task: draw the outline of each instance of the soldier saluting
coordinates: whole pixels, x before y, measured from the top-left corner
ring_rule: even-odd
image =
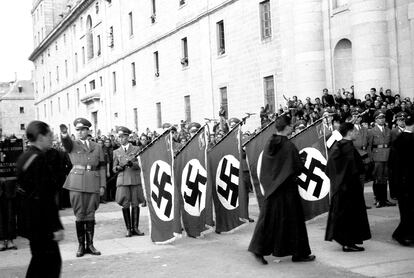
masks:
[[[103,150],[97,143],[87,140],[91,123],[87,120],[83,118],[78,118],[73,122],[79,139],[73,141],[67,132],[67,127],[61,124],[61,137],[62,145],[68,153],[73,166],[67,178],[63,187],[70,191],[70,201],[76,217],[76,229],[79,245],[76,256],[80,257],[87,253],[94,255],[102,254],[94,247],[93,243],[95,220],[95,211],[99,208],[100,198],[104,193],[106,186],[105,163]]]
[[[130,237],[133,235],[142,236],[145,234],[138,229],[139,223],[139,217],[140,211],[139,204],[145,203],[141,182],[138,162],[136,156],[139,151],[138,147],[134,146],[128,142],[129,135],[133,132],[127,128],[122,126],[118,128],[118,136],[121,146],[113,152],[113,171],[118,173],[116,185],[117,187],[115,200],[122,208],[123,216],[127,230],[126,237]]]

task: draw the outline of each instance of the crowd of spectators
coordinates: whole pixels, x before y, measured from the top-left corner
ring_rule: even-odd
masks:
[[[348,121],[352,119],[352,115],[360,115],[362,118],[361,124],[369,128],[374,124],[374,114],[377,110],[381,110],[386,116],[386,123],[390,129],[395,125],[395,115],[400,112],[410,113],[413,107],[412,101],[409,97],[403,98],[398,94],[393,95],[391,90],[380,88],[378,92],[376,88],[370,88],[370,93],[365,95],[363,100],[355,98],[353,87],[352,85],[349,91],[344,89],[339,90],[333,95],[329,93],[327,89],[324,89],[321,97],[317,97],[312,100],[309,96],[303,101],[294,96],[290,98],[285,97],[286,102],[286,106],[275,113],[269,113],[267,107],[262,107],[260,114],[262,127],[266,125],[276,115],[284,113],[290,114],[294,123],[294,130],[296,133],[328,114],[332,116],[333,121],[342,122]]]

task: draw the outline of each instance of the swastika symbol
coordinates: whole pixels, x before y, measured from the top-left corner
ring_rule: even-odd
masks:
[[[309,201],[316,201],[320,200],[324,198],[329,194],[330,188],[330,182],[329,178],[325,175],[326,163],[327,163],[326,159],[318,149],[312,147],[308,147],[300,150],[300,156],[304,161],[305,167],[303,171],[299,176],[297,181],[300,195],[304,200]]]
[[[312,194],[314,197],[319,198],[324,180],[320,176],[315,174],[314,171],[317,168],[324,172],[326,167],[325,165],[324,165],[318,160],[312,157],[311,160],[309,168],[305,168],[304,173],[306,176],[306,180],[304,181],[300,179],[298,179],[299,185],[301,187],[305,190],[307,191],[310,183],[312,181],[316,182],[316,186]],[[304,160],[306,160],[308,156],[308,152],[301,152],[300,157]]]
[[[195,179],[195,181],[190,181],[190,176],[192,172],[193,167],[190,163],[189,167],[186,180],[186,184],[188,188],[192,190],[192,191],[191,195],[188,195],[185,191],[184,195],[184,199],[186,203],[192,206],[195,206],[198,199],[199,208],[201,203],[200,198],[201,200],[202,193],[199,189],[199,185],[200,183],[204,185],[207,181],[207,178],[200,174],[198,170],[196,170],[197,172]]]
[[[164,215],[168,218],[170,217],[172,209],[172,197],[171,193],[165,190],[166,183],[171,184],[171,176],[164,172],[162,173],[160,181],[158,178],[160,168],[159,164],[156,164],[155,173],[153,177],[153,183],[158,189],[158,196],[153,190],[151,196],[152,198],[156,203],[159,209],[161,205],[161,202],[163,198],[167,200],[167,204],[164,213]]]
[[[230,165],[230,171],[229,175],[226,175],[225,171],[227,167],[228,161],[229,160],[225,157],[223,160],[219,176],[222,181],[227,185],[225,189],[221,187],[217,187],[217,193],[224,197],[227,201],[229,198],[230,193],[232,193],[231,195],[230,204],[231,206],[235,207],[237,206],[238,196],[238,184],[233,183],[231,179],[232,175],[233,176],[239,177],[239,169],[231,164]]]

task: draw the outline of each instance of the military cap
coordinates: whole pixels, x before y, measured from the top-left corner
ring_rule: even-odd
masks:
[[[163,129],[167,129],[171,127],[172,125],[169,123],[164,123],[162,126]]]
[[[363,112],[361,108],[355,108],[351,113],[351,115],[358,115],[362,113]]]
[[[188,130],[191,132],[195,132],[199,130],[197,129],[201,128],[201,125],[199,123],[193,122],[188,125]]]
[[[378,118],[385,117],[385,113],[381,110],[377,110],[374,114],[374,118],[376,119]]]
[[[395,120],[403,120],[403,122],[408,115],[406,114],[408,113],[402,112],[398,112],[400,113],[397,113],[395,118],[397,119]]]
[[[76,130],[85,128],[89,129],[92,125],[87,119],[83,118],[78,118],[76,119],[75,119],[74,123],[73,123],[75,127]]]
[[[131,130],[123,126],[119,126],[117,129],[117,134],[120,135],[125,135],[129,136],[132,132]]]
[[[233,126],[239,123],[240,121],[240,119],[236,118],[230,118],[229,121],[229,125],[232,126]]]

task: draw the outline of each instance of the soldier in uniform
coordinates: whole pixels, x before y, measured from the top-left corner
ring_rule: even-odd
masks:
[[[368,146],[367,148],[369,156],[371,160],[374,164],[373,177],[374,177],[373,190],[375,198],[375,206],[378,208],[386,206],[394,206],[396,205],[388,201],[387,196],[388,167],[387,162],[388,162],[389,154],[390,139],[391,137],[389,128],[385,124],[385,114],[381,110],[377,110],[374,115],[375,121],[375,125],[368,133]]]
[[[200,124],[196,122],[193,122],[188,125],[188,129],[191,137],[193,137],[201,127],[201,125]]]
[[[113,171],[118,174],[116,185],[117,186],[116,193],[116,202],[122,207],[122,211],[127,231],[126,237],[130,237],[134,235],[141,236],[145,234],[138,229],[139,223],[139,217],[140,211],[139,204],[143,204],[145,201],[141,183],[139,168],[136,156],[139,152],[139,148],[129,143],[128,138],[132,131],[127,128],[122,126],[118,128],[118,136],[121,146],[113,152]]]
[[[100,196],[104,196],[106,185],[106,166],[103,151],[100,145],[92,141],[87,140],[91,123],[87,120],[83,118],[77,118],[73,123],[80,139],[73,141],[68,134],[66,126],[61,125],[61,137],[62,145],[68,153],[73,166],[65,182],[64,187],[70,191],[70,201],[76,217],[76,229],[79,245],[76,256],[80,257],[87,253],[94,255],[99,255],[102,253],[94,247],[93,243],[95,220],[95,211],[99,208]]]
[[[229,125],[231,131],[239,122],[240,124],[240,119],[233,117],[235,118],[230,118],[229,121]]]
[[[395,141],[404,131],[406,127],[405,122],[406,116],[407,118],[407,113],[403,112],[400,112],[396,114],[395,119],[397,126],[395,127],[391,130],[391,134],[390,145],[392,146]],[[397,177],[395,177],[395,176],[392,169],[394,168],[390,164],[393,162],[389,161],[389,180],[390,197],[394,200],[398,199],[397,198],[395,190],[397,185],[396,182]]]

